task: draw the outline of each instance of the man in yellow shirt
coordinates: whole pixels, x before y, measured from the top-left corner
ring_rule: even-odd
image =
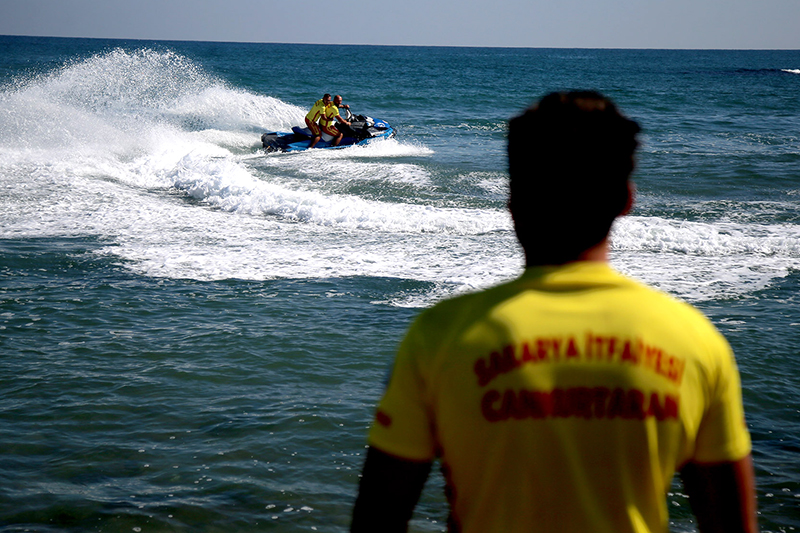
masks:
[[[404,532],[434,459],[440,459],[450,505],[449,531],[471,533],[557,532],[644,533],[669,531],[666,495],[675,472],[680,472],[701,532],[757,532],[750,440],[744,419],[738,370],[728,343],[707,319],[690,306],[615,272],[607,263],[611,223],[632,208],[633,188],[630,182],[638,125],[620,114],[612,102],[593,91],[550,94],[509,123],[510,209],[528,267],[518,279],[485,291],[447,300],[420,314],[399,348],[388,386],[376,412],[351,527],[351,532]]]
[[[343,137],[343,133],[338,130],[335,126],[336,121],[337,121],[349,126],[350,122],[342,118],[339,112],[339,108],[345,108],[349,109],[349,105],[342,105],[342,96],[336,95],[333,100],[332,104],[326,106],[320,120],[320,126],[322,133],[329,137],[326,139],[326,142],[332,142],[333,146],[338,146]]]
[[[331,94],[325,93],[323,98],[315,102],[311,109],[307,114],[305,118],[305,122],[312,134],[312,140],[309,148],[314,148],[319,141],[321,136],[320,126],[318,124],[326,109],[331,103]]]

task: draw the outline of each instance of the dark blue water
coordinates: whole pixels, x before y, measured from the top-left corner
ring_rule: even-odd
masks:
[[[373,408],[398,341],[417,311],[443,297],[497,283],[518,274],[523,262],[505,211],[504,123],[545,91],[587,87],[609,94],[644,130],[636,178],[640,198],[634,213],[614,227],[612,262],[616,268],[696,304],[732,342],[742,372],[748,421],[753,437],[762,531],[792,531],[800,527],[800,215],[800,51],[674,51],[441,48],[154,42],[0,37],[0,444],[0,531],[346,531]],[[387,120],[400,131],[396,139],[364,148],[297,154],[265,154],[258,149],[261,131],[290,129],[323,92],[340,93],[355,111]],[[432,476],[411,526],[413,531],[443,531],[446,512],[440,477]],[[678,483],[669,497],[673,532],[695,530],[686,499]]]

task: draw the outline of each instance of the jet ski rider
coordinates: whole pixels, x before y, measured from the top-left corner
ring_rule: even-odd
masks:
[[[336,94],[331,105],[330,102],[324,109],[322,116],[319,119],[319,125],[321,132],[331,137],[333,146],[338,146],[344,134],[335,128],[335,120],[349,126],[351,124],[339,115],[339,108],[345,108],[349,109],[349,105],[342,105],[342,97]],[[318,138],[315,139],[310,146],[310,148],[314,146]],[[308,121],[308,116],[306,120]]]
[[[326,107],[331,105],[331,94],[325,93],[323,98],[315,102],[311,109],[307,114],[305,118],[305,122],[312,134],[312,141],[309,148],[313,148],[320,139],[321,133],[319,125],[317,123],[323,115]]]

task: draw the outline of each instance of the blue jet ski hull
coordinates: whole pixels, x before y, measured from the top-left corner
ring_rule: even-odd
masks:
[[[358,115],[351,122],[350,126],[339,124],[335,125],[344,135],[338,146],[334,146],[331,142],[320,139],[314,148],[341,148],[356,145],[363,145],[378,139],[386,139],[394,136],[396,132],[389,124],[382,120]],[[261,137],[263,148],[268,152],[291,152],[308,150],[312,139],[311,131],[307,128],[296,127],[292,127],[292,132],[265,132]]]

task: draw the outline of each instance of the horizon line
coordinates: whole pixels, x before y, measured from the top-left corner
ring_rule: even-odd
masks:
[[[337,43],[297,42],[218,40],[188,39],[178,39],[130,37],[83,37],[56,35],[6,34],[0,34],[0,37],[74,39],[120,41],[167,42],[188,43],[241,44],[264,45],[290,45],[313,46],[357,46],[427,48],[477,48],[500,49],[549,49],[572,50],[642,50],[665,51],[800,51],[800,48],[718,48],[714,47],[702,48],[682,47],[678,48],[668,47],[600,46],[577,46],[573,47],[561,46],[489,45],[439,44],[411,44]]]

